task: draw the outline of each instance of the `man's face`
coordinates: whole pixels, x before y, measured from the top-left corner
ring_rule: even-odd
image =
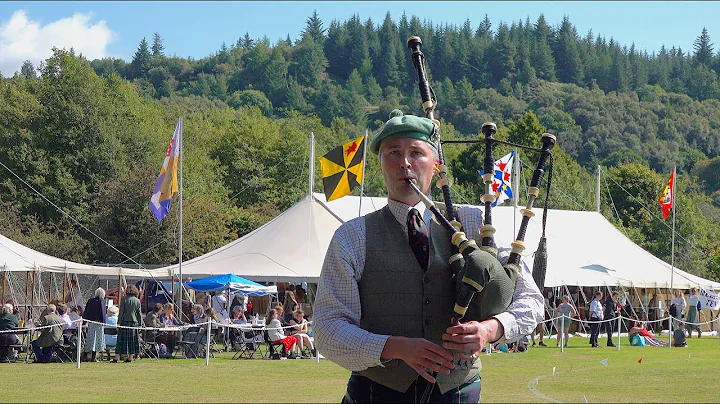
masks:
[[[414,183],[424,194],[428,195],[434,174],[435,160],[432,145],[422,140],[406,137],[394,137],[386,140],[381,144],[379,155],[381,169],[388,192],[389,198],[412,206],[416,205],[420,200],[418,196],[407,183],[406,179],[411,179]]]

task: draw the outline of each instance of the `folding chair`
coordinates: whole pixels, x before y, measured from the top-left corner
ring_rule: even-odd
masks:
[[[151,359],[159,360],[160,353],[160,349],[159,345],[155,340],[156,333],[152,330],[143,330],[143,339],[141,342],[141,353],[140,357],[144,356]]]
[[[104,334],[106,341],[106,351],[108,354],[108,360],[110,360],[110,353],[112,352],[113,357],[116,356],[115,350],[116,346],[117,345],[112,345],[112,346],[107,344],[107,336],[117,336],[117,328],[112,327],[104,327]],[[104,360],[104,353],[106,352],[101,352],[100,358],[102,362],[103,358]]]
[[[74,362],[77,349],[78,337],[78,329],[68,329],[63,332],[63,336],[53,347],[53,358],[62,363],[67,362]]]
[[[259,350],[262,356],[262,352],[260,350],[260,345],[256,339],[254,332],[250,331],[243,331],[237,328],[238,334],[235,339],[235,344],[237,344],[238,348],[232,359],[239,359],[241,358],[252,359],[255,353],[257,353]]]
[[[266,347],[266,354],[268,359],[279,359],[284,356],[285,356],[283,343],[279,341],[272,341],[269,336],[268,330],[263,330],[263,336]]]
[[[201,331],[201,327],[195,326],[187,329],[183,335],[182,339],[176,343],[176,349],[182,350],[184,357],[191,357],[196,360],[199,356],[200,346],[204,335]]]

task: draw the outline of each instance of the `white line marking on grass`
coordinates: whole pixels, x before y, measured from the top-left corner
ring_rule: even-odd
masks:
[[[552,377],[552,375],[542,375],[530,380],[527,385],[529,390],[535,395],[540,398],[547,401],[557,403],[561,403],[563,402],[548,396],[544,394],[538,390],[538,385],[540,380],[548,377]]]

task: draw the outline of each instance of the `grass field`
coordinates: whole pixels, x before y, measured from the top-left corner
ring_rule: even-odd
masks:
[[[301,360],[231,360],[232,353],[219,353],[206,368],[204,360],[167,359],[156,361],[144,359],[131,363],[83,363],[80,370],[74,364],[0,364],[0,402],[321,402],[340,402],[350,372],[329,361]],[[720,345],[716,336],[699,339],[688,339],[688,348],[630,347],[624,337],[620,352],[615,348],[590,348],[586,338],[571,338],[569,347],[562,353],[557,348],[532,348],[528,353],[494,354],[482,357],[482,402],[583,402],[584,398],[589,402],[675,402],[680,403],[703,402],[720,402],[720,387],[715,378],[720,365]],[[607,367],[600,362],[607,358]]]

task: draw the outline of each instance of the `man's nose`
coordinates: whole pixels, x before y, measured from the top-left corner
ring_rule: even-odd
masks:
[[[411,166],[411,158],[409,154],[403,154],[401,160],[401,166],[404,168],[410,168]]]

